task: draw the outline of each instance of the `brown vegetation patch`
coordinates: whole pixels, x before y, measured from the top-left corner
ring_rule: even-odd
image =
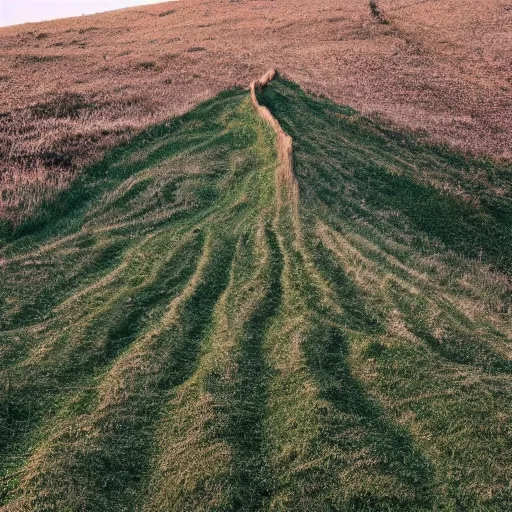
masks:
[[[41,64],[53,62],[63,59],[63,56],[47,55],[20,55],[14,59],[17,66],[23,65],[32,64]]]
[[[43,118],[77,118],[81,110],[88,107],[88,105],[84,100],[84,96],[80,94],[70,92],[66,92],[58,95],[53,99],[47,102],[39,103],[29,107],[34,117]]]
[[[159,17],[165,17],[170,15],[176,12],[175,11],[174,9],[171,9],[158,14]]]

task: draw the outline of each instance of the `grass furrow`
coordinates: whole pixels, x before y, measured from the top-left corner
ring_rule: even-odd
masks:
[[[174,392],[156,437],[159,444],[152,474],[147,484],[148,494],[143,506],[144,510],[258,510],[268,483],[268,475],[265,470],[265,456],[262,444],[261,422],[265,407],[265,364],[260,347],[266,323],[276,309],[275,286],[277,260],[268,240],[272,235],[265,226],[268,221],[268,201],[272,196],[274,161],[271,166],[260,170],[250,181],[242,184],[242,190],[250,194],[237,210],[228,211],[219,224],[214,226],[215,238],[219,244],[226,243],[226,232],[223,223],[229,224],[229,233],[240,233],[227,287],[217,302],[210,329],[203,343],[203,353],[195,373]]]
[[[63,508],[84,508],[90,510],[109,510],[131,503],[150,456],[152,432],[168,391],[185,380],[196,366],[202,335],[208,325],[209,313],[223,284],[222,272],[231,252],[229,245],[220,251],[209,247],[199,262],[198,269],[185,288],[171,303],[154,330],[149,331],[122,356],[98,384],[96,400],[90,411],[58,426],[55,433],[33,455],[27,466],[22,491],[22,504],[34,510],[43,510],[50,504]],[[45,488],[51,488],[52,492],[41,500],[41,491]],[[201,318],[195,314],[200,303],[202,312]]]
[[[304,375],[301,386],[311,389],[310,408],[320,396],[325,402],[325,432],[331,432],[331,443],[347,424],[342,418],[352,417],[352,426],[339,445],[328,451],[341,461],[351,461],[349,471],[320,457],[322,444],[315,444],[314,435],[301,426],[304,441],[294,440],[289,446],[317,446],[304,460],[316,460],[316,464],[301,466],[308,471],[330,468],[324,476],[311,477],[307,481],[324,482],[325,488],[312,489],[297,508],[309,509],[504,510],[510,505],[511,495],[506,483],[511,468],[505,461],[510,454],[505,425],[510,421],[510,318],[507,314],[510,294],[510,264],[507,260],[512,237],[509,198],[490,193],[484,182],[472,178],[485,172],[495,183],[507,181],[507,164],[478,161],[434,147],[417,145],[408,135],[396,134],[327,101],[310,98],[292,84],[277,82],[262,92],[263,101],[294,138],[295,166],[301,190],[300,216],[307,255],[295,259],[312,263],[330,288],[340,310],[331,309],[328,302],[306,299],[309,271],[290,270],[289,284],[298,282],[310,321],[299,334],[283,323],[282,330],[294,344],[294,380]],[[295,481],[300,481],[292,465],[280,496],[276,509],[292,508]],[[285,406],[302,418],[300,424],[316,424],[302,410],[308,404],[305,394]],[[361,465],[350,457],[359,444],[362,456]],[[328,479],[338,473],[340,490]],[[318,502],[309,501],[316,491],[320,497]],[[275,389],[292,389],[283,383]],[[291,322],[298,331],[299,319]]]
[[[2,438],[7,455],[11,451],[11,457],[22,460],[36,452],[39,440],[59,435],[73,424],[72,419],[78,412],[80,420],[97,399],[99,382],[117,360],[120,353],[127,350],[148,328],[148,323],[162,315],[165,302],[180,292],[192,268],[194,260],[202,244],[199,239],[182,247],[150,281],[134,287],[123,290],[101,310],[78,321],[72,329],[68,327],[64,333],[59,332],[58,325],[47,331],[47,350],[32,350],[30,358],[4,372],[10,384],[3,397],[5,415],[3,423],[5,434]],[[66,428],[59,428],[61,419]],[[9,466],[9,456],[5,460]],[[82,430],[77,428],[76,434]]]

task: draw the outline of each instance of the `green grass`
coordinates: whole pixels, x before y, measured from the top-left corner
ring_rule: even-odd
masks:
[[[0,511],[163,511],[506,510],[512,507],[511,422],[511,333],[512,203],[508,192],[512,171],[509,164],[473,160],[440,147],[419,145],[412,136],[380,127],[349,108],[308,96],[292,83],[277,80],[259,96],[294,139],[295,168],[300,190],[298,203],[276,182],[277,156],[273,131],[254,113],[247,92],[229,90],[182,117],[146,132],[82,174],[72,187],[15,230],[3,226],[0,269]]]

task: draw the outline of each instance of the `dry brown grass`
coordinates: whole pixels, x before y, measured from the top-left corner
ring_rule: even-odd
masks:
[[[257,92],[260,91],[270,83],[277,75],[277,70],[271,69],[259,79],[252,82],[250,86],[252,104],[262,119],[272,127],[276,134],[276,140],[279,162],[279,172],[276,173],[276,178],[279,186],[285,186],[292,198],[297,202],[298,198],[298,185],[293,168],[293,141],[291,137],[285,133],[280,124],[267,107],[260,104],[257,97]]]
[[[481,0],[431,2],[406,0],[379,0],[378,7],[385,24],[373,17],[368,2],[325,0],[241,0],[185,0],[101,14],[0,29],[0,161],[0,216],[17,220],[41,200],[67,184],[82,166],[98,159],[109,148],[154,123],[182,113],[200,101],[232,85],[245,86],[269,67],[275,67],[305,88],[361,110],[365,114],[379,114],[389,121],[414,129],[422,129],[428,136],[471,151],[499,157],[511,157],[512,111],[510,64],[512,11],[502,0]]]

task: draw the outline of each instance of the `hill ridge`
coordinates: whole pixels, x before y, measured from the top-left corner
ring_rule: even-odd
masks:
[[[277,120],[268,108],[260,104],[257,97],[256,90],[261,91],[279,76],[277,69],[272,68],[263,75],[257,80],[253,81],[250,86],[251,98],[254,107],[262,119],[266,121],[274,130],[276,134],[276,142],[280,164],[277,179],[279,185],[286,185],[294,201],[298,201],[298,183],[295,176],[293,168],[293,140],[291,136],[286,134]]]

